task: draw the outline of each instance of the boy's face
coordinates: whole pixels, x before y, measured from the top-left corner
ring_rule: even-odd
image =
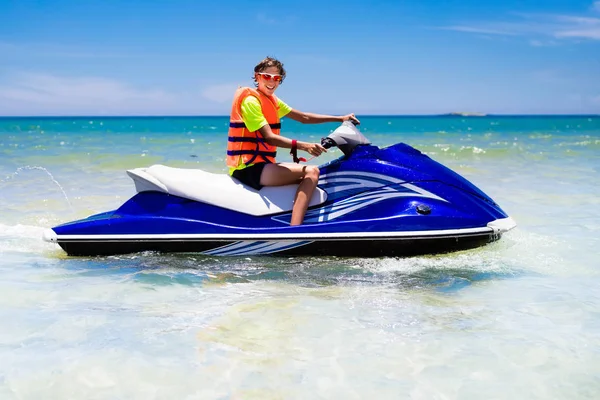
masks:
[[[255,73],[255,78],[258,84],[258,90],[265,94],[265,95],[272,96],[280,84],[283,77],[281,76],[277,67],[273,66],[267,68],[261,72]]]

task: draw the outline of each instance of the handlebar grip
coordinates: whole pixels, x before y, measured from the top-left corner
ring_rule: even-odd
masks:
[[[321,145],[326,149],[337,146],[337,145],[334,140],[328,137],[324,138],[321,138]]]

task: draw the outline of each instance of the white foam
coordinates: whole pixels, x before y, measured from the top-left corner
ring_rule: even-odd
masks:
[[[545,274],[560,275],[573,272],[578,268],[585,268],[575,260],[568,259],[567,255],[572,252],[567,243],[555,237],[529,232],[518,228],[507,233],[498,241],[479,248],[445,254],[403,258],[387,258],[358,260],[358,266],[376,273],[385,274],[390,273],[413,274],[425,271],[438,270],[451,270],[474,271],[485,273],[497,273],[503,275],[540,273]]]
[[[58,248],[56,244],[47,243],[42,240],[43,233],[47,227],[44,227],[18,224],[16,225],[8,225],[0,224],[0,254],[4,252],[40,253]]]
[[[11,226],[0,224],[0,238],[27,238],[40,237],[44,230],[44,227],[26,225],[18,224],[14,226]]]

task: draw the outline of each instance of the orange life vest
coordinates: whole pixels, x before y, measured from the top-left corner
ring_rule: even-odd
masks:
[[[242,118],[241,109],[241,105],[244,99],[249,96],[255,96],[260,102],[263,115],[269,124],[273,133],[279,135],[281,126],[278,114],[278,100],[274,95],[270,97],[265,95],[258,90],[247,87],[242,87],[237,90],[234,97],[230,119],[227,152],[227,165],[231,167],[238,167],[240,164],[240,159],[246,166],[254,163],[265,162],[275,163],[276,151],[276,146],[269,145],[264,139],[259,131],[250,132],[247,128]]]

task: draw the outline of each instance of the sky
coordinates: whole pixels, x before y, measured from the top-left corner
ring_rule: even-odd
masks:
[[[0,116],[63,115],[228,115],[235,87],[252,85],[253,67],[267,55],[283,61],[288,76],[276,94],[293,108],[303,111],[329,114],[386,115],[406,115],[475,112],[498,114],[600,114],[600,0],[477,0],[411,0],[279,1],[105,0],[0,0]]]

